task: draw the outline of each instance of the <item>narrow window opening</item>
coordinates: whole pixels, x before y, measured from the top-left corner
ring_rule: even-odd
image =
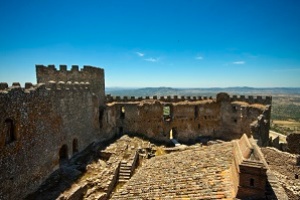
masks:
[[[103,126],[103,122],[104,110],[105,109],[101,108],[99,110],[99,118],[100,128],[104,127]]]
[[[120,112],[120,118],[123,119],[125,118],[125,108],[126,107],[122,106]]]
[[[201,127],[199,123],[198,125],[198,129],[202,128]]]
[[[232,106],[232,110],[233,112],[237,112],[238,109],[237,106]]]
[[[78,151],[78,139],[76,138],[74,139],[73,140],[73,154],[77,153]]]
[[[164,106],[163,109],[163,117],[164,121],[168,121],[167,122],[171,121],[171,110],[170,106],[166,105],[168,106]]]
[[[65,143],[60,149],[59,154],[59,162],[60,166],[66,164],[68,161],[68,147]]]
[[[194,117],[195,119],[198,118],[198,110],[199,110],[198,106],[195,106],[194,110],[195,108],[194,113]]]
[[[252,177],[250,180],[250,186],[253,187],[254,187],[254,179]]]
[[[14,123],[12,119],[9,118],[5,120],[5,144],[8,144],[14,142],[16,139],[15,134],[15,130]]]
[[[298,179],[299,178],[298,174],[295,174],[295,179]]]
[[[123,128],[124,127],[119,127],[119,135],[123,135],[123,130],[124,132]]]

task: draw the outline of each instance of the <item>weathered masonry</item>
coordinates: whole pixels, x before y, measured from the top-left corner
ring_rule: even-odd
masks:
[[[71,70],[67,70],[66,65],[61,65],[57,70],[54,65],[36,65],[37,84],[26,83],[24,88],[18,83],[13,83],[11,87],[6,83],[0,83],[0,199],[21,199],[38,188],[48,175],[68,161],[71,156],[81,151],[93,142],[107,140],[124,133],[130,133],[146,137],[163,142],[168,142],[171,136],[181,143],[191,143],[208,138],[216,138],[225,140],[240,139],[244,133],[249,137],[253,136],[260,146],[268,145],[271,105],[272,97],[230,96],[225,93],[218,93],[215,99],[203,97],[147,97],[143,98],[127,97],[113,97],[105,95],[104,69],[85,65],[81,70],[77,65],[72,66]],[[241,163],[237,170],[243,171],[248,166]],[[246,182],[256,186],[256,181],[252,182]]]
[[[38,84],[34,85],[30,83],[26,83],[23,89],[18,82],[9,87],[6,83],[0,83],[0,146],[1,150],[0,157],[0,199],[20,199],[30,192],[35,191],[48,175],[69,159],[75,153],[82,150],[88,145],[94,141],[105,138],[110,137],[101,131],[99,123],[99,108],[104,106],[104,73],[103,69],[87,66],[79,71],[77,66],[73,66],[72,71],[67,71],[64,65],[60,66],[61,70],[56,70],[54,66],[44,66],[36,65]]]
[[[226,140],[239,139],[245,132],[248,136],[252,136],[257,140],[259,145],[266,146],[269,139],[269,133],[271,105],[271,96],[264,99],[260,97],[255,98],[251,97],[246,98],[243,96],[239,97],[235,96],[231,97],[225,93],[219,93],[215,99],[204,97],[156,97],[158,96],[144,98],[126,97],[115,97],[107,96],[106,112],[103,119],[105,122],[104,128],[106,132],[117,134],[127,133],[142,134],[158,141],[169,141],[170,137],[170,132],[172,132],[174,138],[184,143],[193,142],[206,137],[217,138]]]

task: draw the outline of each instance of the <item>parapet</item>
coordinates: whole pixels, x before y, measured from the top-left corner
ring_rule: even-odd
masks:
[[[172,96],[159,96],[161,97],[155,96],[136,97],[134,96],[116,96],[106,95],[106,103],[117,102],[136,102],[144,100],[159,100],[163,102],[168,102],[173,103],[185,101],[194,102],[192,101],[211,100],[215,100],[218,102],[224,101],[228,101],[232,102],[235,101],[239,101],[246,102],[250,104],[254,104],[271,105],[272,101],[272,97],[270,96],[263,97],[261,96],[253,97],[255,96],[249,96],[247,97],[243,95],[240,96],[234,95],[231,97],[226,93],[218,93],[216,99],[212,98],[214,97],[198,96],[176,96],[178,95]]]
[[[132,96],[130,97],[126,96],[120,97],[122,96],[116,96],[106,95],[106,103],[119,102],[136,102],[146,100],[158,100],[164,102],[177,103],[175,102],[189,101],[189,102],[205,100],[213,100],[213,98],[211,97],[193,96],[176,96],[178,95],[172,96],[159,96],[161,97],[156,96],[152,96],[138,97]]]
[[[59,70],[56,69],[55,65],[51,64],[49,65],[45,65],[37,64],[36,67],[36,69],[47,71],[65,72],[103,72],[103,69],[101,68],[96,67],[87,65],[84,65],[82,69],[79,70],[79,66],[77,65],[71,65],[71,70],[68,71],[67,69],[67,65],[62,64],[60,65],[59,66]]]
[[[78,65],[72,65],[71,70],[67,70],[67,65],[60,65],[58,70],[55,67],[55,65],[47,65],[49,66],[41,65],[36,65],[36,71],[37,83],[48,83],[49,81],[53,81],[57,82],[61,81],[65,82],[66,88],[70,87],[75,89],[80,86],[75,84],[74,86],[68,86],[68,82],[78,83],[85,82],[83,83],[89,82],[89,87],[92,93],[96,95],[100,104],[103,105],[105,101],[105,86],[104,69],[86,65],[80,70]]]
[[[52,80],[57,81],[65,81],[65,82],[69,81],[76,82],[74,81],[82,82],[93,81],[93,79],[104,79],[104,69],[91,66],[85,64],[81,70],[78,65],[73,65],[71,66],[71,70],[67,70],[67,65],[59,65],[59,69],[56,69],[55,65],[38,65],[40,64],[36,65],[37,82],[40,83],[45,83]]]
[[[62,81],[58,82],[52,81],[47,82],[49,83],[40,83],[36,84],[28,83],[30,82],[25,83],[25,87],[22,88],[20,84],[16,82],[12,84],[13,85],[9,87],[7,83],[2,82],[1,84],[0,82],[0,95],[9,95],[17,91],[21,92],[25,94],[32,94],[38,92],[49,91],[47,92],[66,91],[75,92],[86,91],[90,91],[90,86],[89,82],[68,82],[66,83]]]
[[[261,96],[255,96],[257,97],[251,96],[251,95],[247,97],[244,95],[236,96],[238,95],[234,95],[231,97],[231,101],[239,101],[246,102],[250,104],[256,104],[254,103],[266,105],[271,105],[272,101],[272,96],[265,96],[264,98]]]

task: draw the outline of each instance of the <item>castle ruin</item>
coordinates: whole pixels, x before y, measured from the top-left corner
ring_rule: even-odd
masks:
[[[36,190],[47,177],[66,162],[75,154],[85,149],[89,144],[99,141],[106,141],[124,134],[132,134],[159,142],[168,143],[172,139],[184,144],[192,144],[210,139],[219,139],[229,142],[228,147],[231,156],[225,169],[233,175],[230,179],[233,190],[233,197],[244,199],[250,196],[260,199],[265,197],[265,186],[268,180],[268,166],[258,146],[264,147],[268,145],[272,97],[230,96],[226,93],[217,93],[216,98],[208,97],[175,96],[131,97],[114,97],[105,94],[104,69],[88,66],[84,66],[81,70],[75,65],[68,71],[66,65],[61,65],[58,71],[54,65],[45,66],[36,64],[37,85],[26,83],[23,89],[18,82],[9,86],[5,83],[0,83],[0,181],[0,199],[22,199]],[[120,199],[117,193],[115,199]],[[201,154],[200,150],[194,152]]]

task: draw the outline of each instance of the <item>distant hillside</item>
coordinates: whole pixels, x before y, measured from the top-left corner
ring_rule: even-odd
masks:
[[[176,95],[181,96],[179,95],[188,96],[214,96],[220,92],[226,92],[231,95],[235,94],[236,95],[265,95],[263,96],[269,95],[273,96],[282,95],[300,95],[300,88],[262,88],[240,87],[218,88],[181,88],[159,87],[135,88],[111,88],[107,87],[106,90],[106,94],[110,94],[114,96],[155,96],[153,95],[161,96]]]

